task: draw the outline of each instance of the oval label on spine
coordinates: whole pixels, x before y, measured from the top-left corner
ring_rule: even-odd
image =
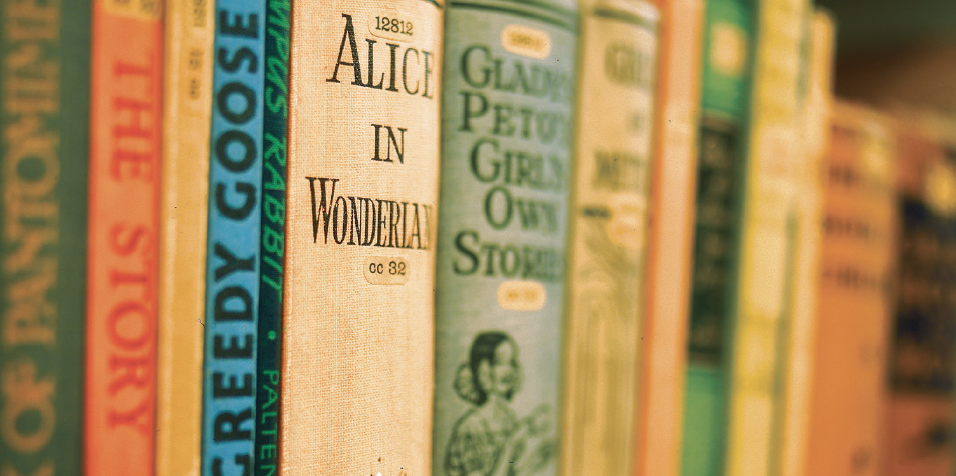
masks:
[[[365,261],[363,273],[367,282],[374,285],[403,285],[408,282],[411,272],[409,263],[403,258],[399,257],[382,257],[370,257]]]
[[[375,36],[396,41],[410,42],[414,39],[415,29],[415,23],[412,17],[400,13],[394,10],[388,9],[374,10],[368,14],[368,19],[367,24],[370,33]]]
[[[500,306],[505,309],[519,311],[538,311],[546,305],[547,295],[545,287],[540,283],[535,281],[519,280],[510,280],[500,284],[497,289],[497,300]]]
[[[646,227],[647,204],[641,195],[629,193],[620,193],[612,197],[610,209],[610,220],[608,224],[608,236],[614,243],[628,248],[639,249],[643,246]]]
[[[551,40],[549,34],[545,31],[522,25],[513,24],[507,26],[502,30],[501,37],[502,46],[508,52],[536,59],[545,59],[549,57],[551,52]]]

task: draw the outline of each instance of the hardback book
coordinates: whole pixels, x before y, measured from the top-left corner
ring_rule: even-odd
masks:
[[[291,0],[265,0],[264,33],[264,63],[262,145],[262,176],[261,225],[259,267],[258,335],[264,337],[257,340],[256,412],[254,446],[254,474],[258,476],[276,475],[279,460],[278,445],[279,441],[280,383],[283,290],[285,286],[284,273],[288,141],[289,83]]]
[[[876,447],[882,452],[883,474],[893,476],[918,474],[927,476],[952,475],[955,469],[953,432],[956,422],[954,378],[956,374],[956,358],[954,345],[956,304],[956,182],[956,121],[929,111],[900,110],[899,115],[896,180],[896,233],[899,238],[895,294],[891,300],[890,334],[887,352],[887,370],[882,444]]]
[[[894,132],[888,121],[873,110],[852,103],[837,102],[834,107],[829,145],[825,152],[823,216],[819,224],[822,235],[815,344],[806,474],[882,475],[880,450],[885,397],[886,353],[889,323],[893,307],[891,285],[896,257],[895,234],[894,163],[897,159]]]
[[[566,278],[567,286],[560,465],[561,475],[618,475],[634,474],[641,348],[648,221],[655,122],[659,13],[655,5],[641,1],[579,1],[580,30],[573,158],[571,165],[571,196]]]
[[[280,446],[279,465],[283,475],[345,474],[428,475],[431,471],[431,427],[434,356],[434,296],[442,52],[443,1],[403,0],[385,4],[369,1],[337,0],[322,2],[301,2],[292,7],[287,203],[282,328],[282,365],[276,378],[281,386]]]
[[[573,130],[577,37],[577,6],[571,1],[522,2],[511,0],[449,1],[445,27],[442,109],[442,148],[436,295],[435,409],[432,461],[435,476],[510,474],[557,475],[559,468],[560,405],[565,294],[566,247]]]
[[[0,443],[0,475],[82,475],[83,382],[87,260],[86,256],[88,188],[90,99],[89,92],[91,2],[82,0],[39,3],[0,0],[0,107],[0,261]]]
[[[648,231],[646,292],[644,302],[645,317],[641,333],[642,359],[638,387],[636,475],[675,476],[679,474],[684,404],[684,387],[687,365],[687,339],[693,250],[692,243],[694,227],[700,109],[704,1],[700,0],[659,0],[657,4],[661,14],[656,95],[654,146],[650,172],[651,176],[650,225]]]
[[[745,142],[742,180],[739,184],[739,255],[735,273],[738,284],[730,302],[732,320],[729,328],[729,375],[727,443],[725,475],[781,475],[783,470],[783,442],[786,431],[787,389],[792,333],[796,327],[792,304],[795,296],[795,275],[799,259],[799,211],[797,205],[797,175],[806,156],[801,145],[802,91],[806,28],[811,6],[809,0],[762,0],[753,4],[754,47],[749,107],[749,128]]]
[[[155,474],[157,350],[160,210],[163,68],[163,2],[159,0],[95,0],[92,17],[89,212],[87,295],[87,320],[83,473],[92,475]]]
[[[752,12],[748,2],[736,0],[713,0],[706,3],[703,33],[701,98],[696,179],[696,191],[689,323],[687,372],[684,405],[681,474],[691,476],[723,474],[724,454],[727,447],[726,432],[729,349],[727,340],[733,321],[733,300],[736,292],[739,240],[741,184],[745,168],[744,159],[747,126],[752,46]]]
[[[264,46],[266,1],[262,0],[220,0],[215,4],[214,62],[212,66],[211,129],[204,156],[209,164],[208,185],[208,230],[205,253],[204,357],[202,379],[202,474],[253,474],[255,431],[260,416],[256,402],[258,328],[260,284],[259,262],[261,228],[263,156],[266,146],[263,136],[263,119],[266,100],[263,90],[266,67]]]
[[[165,11],[165,46],[162,166],[160,171],[162,184],[160,208],[161,234],[159,245],[159,298],[156,431],[156,473],[162,476],[200,476],[202,376],[203,360],[206,251],[206,238],[209,163],[208,159],[211,112],[214,14],[214,2],[193,3],[178,1],[167,3]]]
[[[783,431],[780,442],[780,476],[798,476],[827,473],[807,472],[807,458],[815,352],[815,342],[820,284],[821,245],[823,237],[820,225],[823,219],[823,190],[826,178],[823,156],[829,141],[830,121],[832,105],[832,82],[835,39],[833,18],[824,10],[816,9],[808,19],[803,71],[799,126],[801,134],[797,150],[802,156],[794,165],[795,188],[799,197],[795,204],[796,248],[793,276],[793,296],[790,301],[791,324],[785,338],[787,342],[784,388],[783,417]]]

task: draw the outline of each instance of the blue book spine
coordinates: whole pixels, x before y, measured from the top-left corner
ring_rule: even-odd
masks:
[[[261,0],[222,0],[217,2],[213,82],[214,88],[211,136],[209,214],[207,257],[203,407],[202,475],[253,474],[256,410],[257,340],[259,309],[259,265],[262,183],[264,48],[265,2]]]

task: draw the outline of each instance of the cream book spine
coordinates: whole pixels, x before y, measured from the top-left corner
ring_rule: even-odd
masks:
[[[806,0],[763,0],[755,3],[756,35],[750,108],[750,120],[741,211],[741,240],[737,295],[733,313],[727,445],[725,474],[745,476],[780,475],[781,458],[779,445],[783,431],[783,404],[788,342],[786,336],[793,318],[789,308],[793,298],[793,274],[796,250],[795,169],[801,159],[798,134],[800,73],[805,19],[811,4]]]
[[[561,469],[561,475],[624,475],[633,473],[637,431],[638,396],[644,295],[645,263],[651,180],[658,54],[658,9],[649,2],[596,0],[580,2],[580,35],[574,156],[572,162],[567,281],[567,297]]]
[[[800,198],[797,202],[797,253],[794,272],[794,296],[791,302],[792,324],[788,336],[789,344],[786,371],[783,434],[781,441],[781,476],[802,476],[806,474],[810,431],[810,415],[814,388],[815,340],[818,315],[821,256],[823,235],[820,226],[824,216],[824,187],[826,174],[823,158],[829,139],[832,102],[832,82],[835,40],[834,20],[825,10],[810,12],[807,66],[805,70],[805,100],[801,106],[800,141],[802,158],[794,168],[796,183]]]
[[[287,214],[285,254],[279,467],[284,476],[339,475],[427,476],[430,472],[434,347],[435,234],[439,155],[439,114],[443,3],[421,0],[389,2],[335,0],[297,3],[292,8]]]

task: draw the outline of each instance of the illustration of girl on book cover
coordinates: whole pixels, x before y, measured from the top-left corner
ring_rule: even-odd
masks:
[[[552,427],[549,415],[551,410],[547,404],[541,404],[527,417],[519,419],[509,404],[520,389],[522,377],[517,345],[511,336],[499,331],[490,331],[479,334],[472,343],[469,361],[459,367],[454,389],[460,398],[473,405],[455,424],[447,447],[444,469],[449,476],[515,476],[532,475],[544,469],[555,455],[557,448],[557,441],[551,434]]]

